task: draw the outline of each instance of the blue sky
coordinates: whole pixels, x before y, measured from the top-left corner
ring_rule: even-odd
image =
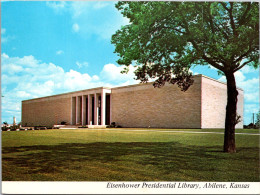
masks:
[[[17,118],[17,122],[21,120],[21,101],[28,99],[78,90],[102,86],[107,86],[111,87],[139,83],[133,79],[134,75],[134,67],[131,66],[129,74],[125,75],[119,73],[124,68],[116,63],[117,56],[114,52],[114,47],[110,41],[112,34],[123,25],[128,24],[128,20],[122,16],[118,10],[114,6],[115,2],[100,1],[98,2],[85,2],[81,1],[73,2],[64,1],[60,2],[44,2],[46,1],[32,2],[23,1],[17,2],[2,2],[1,9],[1,60],[2,96],[2,121],[12,122],[13,115]],[[244,123],[247,124],[251,122],[252,118],[252,113],[258,112],[259,106],[259,70],[246,67],[236,73],[237,86],[244,88]],[[225,78],[217,74],[217,70],[207,67],[199,66],[192,69],[194,75],[199,73],[224,82]]]

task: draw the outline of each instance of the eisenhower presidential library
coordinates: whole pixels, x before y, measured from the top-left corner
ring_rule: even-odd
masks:
[[[105,127],[113,122],[123,127],[132,128],[138,127],[165,128],[224,128],[225,124],[225,117],[227,98],[226,84],[203,75],[196,75],[192,86],[185,92],[181,91],[177,85],[167,84],[163,87],[159,88],[154,88],[152,83],[139,84],[113,88],[101,87],[50,96],[27,100],[22,101],[22,126],[46,126],[51,127],[54,125],[65,123],[69,125],[80,125],[92,128],[98,127],[99,128]],[[243,90],[238,88],[239,96],[238,94],[237,112],[241,117],[242,120],[235,126],[238,128],[243,128],[243,103],[244,99]]]

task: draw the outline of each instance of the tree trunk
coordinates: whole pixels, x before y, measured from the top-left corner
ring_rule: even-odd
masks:
[[[225,126],[224,145],[224,152],[233,153],[237,152],[236,151],[235,138],[235,129],[237,113],[237,100],[238,92],[236,88],[236,83],[234,74],[233,72],[231,73],[225,73],[227,81],[227,100],[226,113]]]

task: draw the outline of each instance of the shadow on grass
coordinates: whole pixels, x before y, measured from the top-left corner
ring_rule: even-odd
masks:
[[[210,147],[194,146],[181,145],[180,143],[172,142],[118,142],[114,143],[98,142],[93,143],[68,143],[56,145],[42,145],[32,146],[10,147],[3,147],[2,151],[3,157],[2,159],[5,164],[10,164],[22,168],[26,168],[26,174],[57,173],[62,172],[64,168],[69,168],[73,162],[97,162],[113,164],[122,161],[127,161],[124,158],[130,155],[136,166],[141,166],[152,165],[163,174],[174,172],[193,171],[197,171],[206,172],[213,171],[215,172],[220,171],[221,166],[214,166],[214,164],[219,164],[219,162],[230,163],[234,160],[240,161],[241,155],[236,155],[224,154],[221,147],[215,146]],[[256,158],[254,154],[258,152],[258,148],[241,148],[239,152],[243,153],[251,151],[251,155],[242,158],[249,163]],[[3,180],[5,177],[3,171]]]

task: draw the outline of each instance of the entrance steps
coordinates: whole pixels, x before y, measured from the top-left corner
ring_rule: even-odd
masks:
[[[103,129],[107,127],[107,125],[87,125],[83,127],[82,127],[79,125],[64,125],[58,129],[77,129],[86,128],[84,127],[91,129],[101,129],[99,128]]]
[[[107,127],[107,125],[87,125],[88,128],[95,128],[93,129],[99,128],[97,129],[101,128],[102,128],[102,129]]]
[[[78,126],[74,125],[63,125],[63,126],[58,129],[78,129]]]

